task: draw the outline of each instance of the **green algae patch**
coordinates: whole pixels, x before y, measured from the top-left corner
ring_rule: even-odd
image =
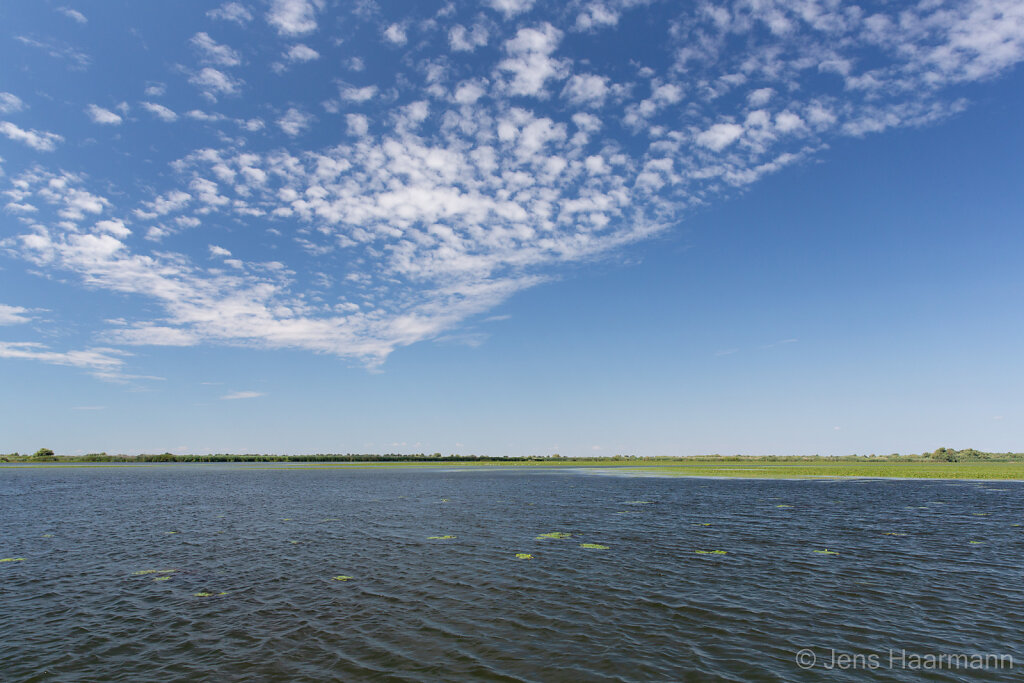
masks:
[[[25,557],[20,557],[18,558],[4,558],[0,559],[0,563],[18,562],[25,561]]]
[[[42,538],[53,538],[54,536],[54,534],[46,534],[42,535]]]
[[[812,552],[817,553],[815,554],[830,555],[839,555],[839,553],[834,551],[831,551],[827,549],[823,549],[825,550],[813,550]]]
[[[199,592],[192,594],[196,597],[210,597],[214,595],[214,594],[215,593],[202,591],[203,592]]]
[[[694,551],[696,554],[707,555],[724,555],[728,554],[727,551],[721,550],[696,550]]]
[[[609,546],[599,544],[591,543],[584,543],[579,545],[582,548],[588,549],[605,550],[610,549]]]
[[[427,537],[427,540],[447,540],[456,539],[458,536],[450,535],[441,535],[437,536],[433,536]]]
[[[151,574],[155,574],[159,572],[159,570],[151,569],[142,570],[136,571],[131,574],[134,576],[139,576]]]
[[[706,527],[712,526],[711,525],[711,523],[694,523],[695,526]]]
[[[340,575],[332,577],[332,580],[341,582],[345,582],[350,580],[354,578],[354,577],[346,575]]]
[[[969,544],[973,545],[977,545],[984,544],[984,542],[983,541],[971,540],[973,541],[969,541]]]
[[[551,532],[538,535],[534,540],[555,539],[566,539],[571,537],[571,534],[566,532]]]
[[[168,531],[164,533],[166,534],[164,535],[171,535],[181,533],[178,531]]]
[[[791,505],[785,504],[775,505],[776,508],[792,508],[795,506]]]
[[[524,553],[518,553],[514,556],[520,560],[531,560],[535,558],[532,554]]]
[[[161,582],[168,581],[172,578],[169,576],[158,576],[153,578],[153,581]]]

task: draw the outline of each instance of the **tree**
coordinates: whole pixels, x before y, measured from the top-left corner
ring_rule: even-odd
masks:
[[[37,460],[49,460],[54,458],[54,451],[50,449],[46,448],[40,448],[37,452],[33,454],[32,459]]]

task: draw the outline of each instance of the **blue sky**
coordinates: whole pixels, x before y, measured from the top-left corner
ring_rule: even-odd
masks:
[[[645,0],[494,0],[476,3],[284,0],[213,3],[96,2],[9,2],[0,8],[0,397],[0,451],[117,452],[413,452],[593,455],[635,454],[920,452],[942,446],[1024,450],[1021,238],[1024,135],[1024,6],[1008,1],[843,4],[830,1],[686,4]]]

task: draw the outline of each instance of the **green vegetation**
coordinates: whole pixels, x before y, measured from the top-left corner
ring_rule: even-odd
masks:
[[[427,540],[445,540],[456,539],[457,537],[453,535],[440,535],[434,536],[427,537]]]
[[[343,582],[353,579],[353,577],[352,576],[342,575],[338,575],[340,576],[336,576],[332,577],[332,580]]]
[[[524,560],[529,560],[533,559],[533,555],[532,554],[524,553],[518,553],[515,555],[517,559]]]
[[[696,554],[707,555],[723,555],[727,554],[727,551],[721,550],[696,550],[694,551]]]
[[[537,536],[534,540],[555,539],[566,539],[571,537],[571,533],[561,532],[551,532],[549,533],[544,533]]]
[[[622,456],[601,459],[554,456],[502,457],[450,454],[320,454],[295,456],[242,454],[174,455],[169,453],[133,456],[96,453],[84,456],[49,455],[50,449],[41,449],[31,457],[14,453],[0,456],[0,462],[31,464],[41,462],[55,462],[44,466],[71,466],[83,463],[107,463],[113,466],[124,463],[282,463],[289,468],[362,468],[396,466],[433,466],[447,464],[466,466],[533,466],[567,468],[576,467],[615,469],[624,473],[675,476],[773,478],[870,477],[976,479],[1024,479],[1024,453],[990,453],[969,449],[960,450],[941,448],[917,455],[776,456],[732,456],[710,455],[681,458]],[[651,501],[628,501],[626,505],[643,505]]]
[[[589,543],[580,544],[580,548],[591,549],[604,550],[609,549],[609,546],[599,544]]]

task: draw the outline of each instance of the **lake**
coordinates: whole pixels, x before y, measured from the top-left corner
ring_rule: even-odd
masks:
[[[1017,680],[1024,665],[1024,483],[929,480],[775,480],[632,477],[576,469],[467,467],[301,467],[181,464],[166,466],[0,468],[0,559],[0,680],[254,680],[282,681],[365,680],[650,681],[977,680]]]

